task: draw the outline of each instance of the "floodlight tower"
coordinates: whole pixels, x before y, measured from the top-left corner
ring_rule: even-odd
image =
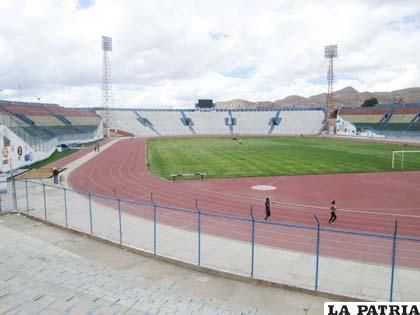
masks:
[[[324,55],[329,61],[327,76],[328,86],[327,101],[328,123],[327,129],[329,133],[335,134],[335,109],[333,103],[333,81],[334,83],[333,59],[338,56],[337,49],[337,45],[330,45],[325,47],[324,51],[325,53]]]
[[[102,89],[102,105],[105,109],[104,126],[105,130],[105,134],[109,137],[109,109],[112,104],[113,99],[112,94],[111,66],[110,59],[110,54],[112,51],[112,37],[102,36],[103,63]]]

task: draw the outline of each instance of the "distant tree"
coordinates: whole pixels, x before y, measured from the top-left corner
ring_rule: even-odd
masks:
[[[377,98],[373,97],[372,98],[365,100],[363,104],[360,106],[365,107],[372,107],[378,104],[378,102]]]

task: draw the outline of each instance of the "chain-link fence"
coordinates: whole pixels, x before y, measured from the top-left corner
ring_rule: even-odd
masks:
[[[277,283],[368,299],[411,301],[420,300],[420,291],[417,286],[420,281],[420,238],[398,236],[398,222],[395,222],[393,235],[368,233],[336,229],[322,226],[317,217],[313,218],[314,225],[302,225],[255,219],[251,208],[249,217],[229,216],[199,209],[197,201],[196,209],[182,209],[156,203],[152,198],[146,203],[78,191],[45,182],[33,180],[14,180],[7,183],[9,192],[1,195],[1,211],[15,209],[41,219],[103,238],[127,246],[201,266]]]

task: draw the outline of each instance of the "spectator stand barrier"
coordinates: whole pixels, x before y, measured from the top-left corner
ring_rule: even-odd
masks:
[[[199,200],[195,200],[195,209],[178,208],[157,203],[151,193],[150,200],[142,201],[127,200],[116,196],[107,196],[89,192],[83,192],[41,181],[13,179],[7,182],[7,192],[1,195],[1,211],[14,209],[34,217],[111,241],[118,244],[191,264],[252,278],[308,289],[367,299],[397,301],[420,300],[420,292],[416,286],[420,281],[420,238],[397,235],[399,224],[395,222],[393,234],[379,234],[336,229],[322,226],[319,218],[314,216],[314,226],[275,221],[265,221],[256,218],[252,206],[248,216],[237,216],[201,209]]]

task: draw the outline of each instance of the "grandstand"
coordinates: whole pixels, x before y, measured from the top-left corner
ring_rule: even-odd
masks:
[[[38,138],[41,141],[47,141],[57,137],[58,142],[76,141],[89,138],[93,138],[92,133],[96,130],[100,124],[101,118],[93,112],[85,109],[72,109],[64,108],[54,104],[44,104],[17,102],[0,101],[0,111],[2,112],[3,124],[19,135],[24,134],[23,138],[30,137]]]
[[[177,109],[160,110],[152,109],[114,109],[110,110],[111,123],[114,128],[124,131],[128,131],[138,136],[169,136],[246,134],[251,135],[308,135],[319,134],[326,121],[326,113],[324,109],[313,109],[286,110],[282,109],[264,110],[235,110],[217,109],[213,110]],[[100,116],[104,116],[104,110],[100,108],[96,110]]]
[[[147,137],[166,136],[224,135],[308,135],[319,134],[326,122],[326,114],[325,109],[300,109],[242,110],[217,109],[213,108],[177,109],[112,109],[110,114],[111,126],[118,130],[115,134]],[[70,108],[65,108],[56,104],[21,102],[8,101],[0,100],[1,124],[1,129],[3,137],[3,149],[11,153],[7,167],[2,168],[4,172],[23,167],[48,157],[54,152],[59,145],[88,142],[103,138],[102,116],[104,112],[103,108],[94,109]],[[20,154],[16,154],[18,146]]]
[[[8,138],[13,137],[14,139],[11,149],[20,146],[24,149],[24,159],[14,156],[17,160],[13,162],[13,168],[18,168],[37,161],[46,158],[55,151],[57,145],[66,144],[87,142],[102,138],[103,134],[101,121],[101,117],[94,112],[86,109],[80,109],[64,108],[55,104],[33,103],[22,102],[0,101],[0,108],[2,128],[6,128],[3,132],[4,137],[7,133]]]
[[[420,104],[414,104],[394,105],[396,104],[378,106],[371,108],[349,108],[345,107],[340,110],[338,114],[340,120],[351,123],[355,128],[357,133],[361,133],[365,131],[370,131],[377,135],[389,137],[416,138],[420,138]]]

